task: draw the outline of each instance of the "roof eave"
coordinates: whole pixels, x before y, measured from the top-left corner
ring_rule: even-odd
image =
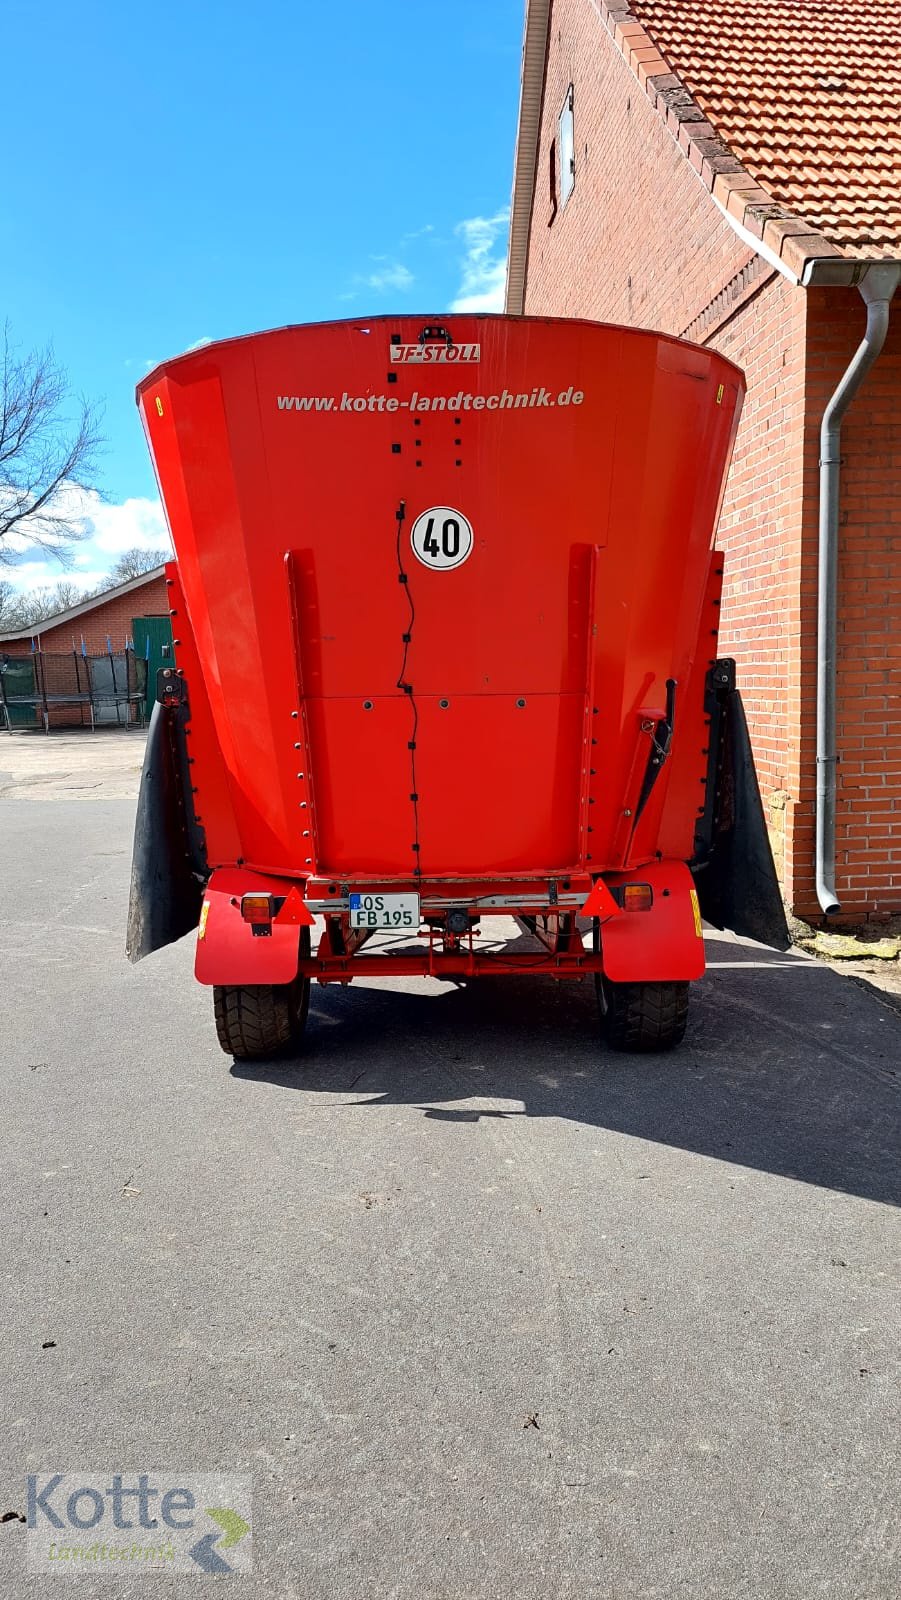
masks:
[[[551,0],[526,0],[521,75],[521,81],[509,233],[505,309],[508,314],[523,314],[530,229],[540,134]]]
[[[145,573],[84,600],[34,625],[12,632],[0,634],[0,643],[16,640],[33,638],[75,619],[95,608],[125,595],[148,582],[165,576],[165,565],[159,565]]]
[[[681,80],[670,71],[655,42],[630,12],[630,0],[594,0],[594,9],[673,138],[725,218],[749,249],[756,251],[791,282],[805,287],[853,285],[859,283],[869,268],[885,257],[848,257],[802,215],[777,202],[741,164],[714,129]],[[510,227],[506,311],[520,315],[524,307],[529,239],[537,163],[551,0],[527,0],[520,102]]]

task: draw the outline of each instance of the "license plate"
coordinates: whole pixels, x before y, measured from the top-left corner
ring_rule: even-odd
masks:
[[[416,894],[386,894],[350,893],[350,926],[359,929],[418,929],[420,920],[420,897]]]

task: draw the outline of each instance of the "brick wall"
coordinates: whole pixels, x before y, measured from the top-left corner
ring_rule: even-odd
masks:
[[[777,863],[790,897],[793,892],[793,832],[800,780],[800,753],[795,735],[801,694],[800,630],[803,475],[805,295],[746,248],[722,216],[587,0],[556,0],[552,8],[545,97],[524,309],[531,314],[576,314],[655,328],[714,346],[745,370],[749,385],[717,539],[727,556],[720,650],[736,656]],[[550,144],[557,137],[557,118],[570,82],[574,85],[576,176],[574,192],[562,212],[549,205]]]
[[[803,697],[810,687],[802,678],[802,580],[802,548],[804,528],[805,292],[772,270],[756,293],[706,339],[745,371],[748,390],[716,540],[726,555],[720,651],[737,659],[740,690],[747,710],[761,790],[777,864],[789,904],[795,904],[795,826],[809,751],[802,752],[797,733]]]
[[[722,216],[663,123],[588,0],[556,0],[551,9],[549,49],[524,307],[529,314],[578,315],[681,334],[722,287],[736,277],[753,256]],[[554,212],[550,189],[550,146],[557,137],[557,121],[570,82],[574,85],[575,187],[565,207]]]
[[[806,291],[795,287],[743,244],[719,211],[588,0],[553,0],[524,309],[528,314],[577,315],[655,328],[712,345],[745,369],[749,389],[717,537],[727,559],[720,650],[736,656],[776,858],[789,904],[801,916],[819,919],[813,881],[818,427],[824,404],[862,335],[865,312],[856,291]],[[842,515],[838,860],[839,894],[848,921],[876,920],[901,913],[901,702],[897,689],[901,654],[901,510],[892,499],[901,469],[901,302],[887,349],[846,423]],[[576,185],[565,209],[553,204],[550,172],[557,122],[570,82],[574,87]]]

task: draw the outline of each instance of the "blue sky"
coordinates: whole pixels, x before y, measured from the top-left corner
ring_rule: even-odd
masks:
[[[134,384],[149,366],[200,341],[287,323],[399,309],[439,311],[460,301],[499,310],[518,92],[523,0],[368,0],[344,0],[343,4],[182,0],[139,6],[121,1],[5,0],[3,31],[5,123],[14,132],[4,165],[5,248],[0,255],[0,301],[19,345],[52,344],[75,389],[104,405],[107,445],[97,482],[109,503],[83,502],[93,539],[78,548],[74,575],[88,585],[127,544],[159,542],[155,489],[133,398]],[[60,577],[59,568],[23,551],[20,566],[5,574],[24,586]]]

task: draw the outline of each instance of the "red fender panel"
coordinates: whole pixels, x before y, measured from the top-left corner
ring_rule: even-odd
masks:
[[[301,904],[303,915],[298,913],[297,902],[300,897],[287,881],[240,868],[223,868],[214,872],[205,890],[198,929],[194,974],[200,983],[208,985],[277,985],[290,983],[297,976],[299,952],[299,923],[313,924],[312,914]],[[250,924],[243,920],[240,908],[241,895],[250,893],[267,893],[287,898],[284,909],[287,917],[273,922],[269,936],[255,935]]]
[[[705,971],[704,946],[697,898],[691,873],[683,862],[664,859],[624,873],[603,875],[611,889],[628,883],[646,883],[652,886],[654,899],[650,910],[626,912],[601,924],[601,941],[605,973],[612,982],[681,981],[699,979]]]

